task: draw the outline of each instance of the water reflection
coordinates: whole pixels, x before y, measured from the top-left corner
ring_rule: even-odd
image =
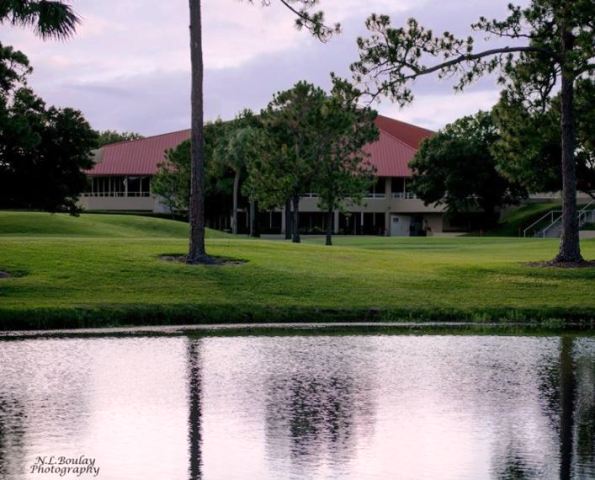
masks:
[[[201,398],[202,396],[201,381],[200,345],[199,340],[189,340],[187,351],[188,359],[188,383],[189,387],[188,392],[189,416],[188,424],[189,428],[189,433],[188,437],[189,445],[189,470],[190,480],[201,480],[201,465],[202,461],[201,454]]]
[[[12,480],[39,479],[28,471],[36,455],[96,456],[103,480],[185,478],[192,480],[277,479],[515,479],[595,479],[595,341],[594,337],[344,336],[254,337],[209,337],[119,338],[0,341],[0,478]]]

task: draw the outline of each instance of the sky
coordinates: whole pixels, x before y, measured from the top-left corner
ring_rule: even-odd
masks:
[[[187,0],[74,0],[70,2],[82,21],[76,34],[66,41],[42,41],[29,30],[7,25],[0,26],[3,43],[18,48],[28,56],[34,69],[29,85],[49,104],[80,109],[94,128],[137,132],[150,135],[188,128],[190,121],[190,73]],[[506,14],[506,0],[320,0],[319,8],[325,11],[327,23],[341,22],[344,32],[325,43],[316,40],[306,31],[298,31],[294,25],[294,16],[276,0],[269,0],[270,6],[263,6],[260,0],[203,0],[203,42],[205,66],[205,116],[208,120],[232,118],[245,107],[257,111],[266,106],[276,92],[287,89],[302,79],[329,89],[331,71],[349,79],[349,65],[358,58],[357,37],[366,35],[365,20],[372,12],[390,15],[394,25],[403,24],[410,16],[438,32],[449,31],[462,36],[472,33],[469,26],[481,16],[501,18]],[[454,93],[451,81],[427,77],[413,84],[414,102],[402,109],[385,98],[374,107],[382,114],[436,130],[459,117],[488,109],[497,101],[499,89],[493,78],[486,78],[461,93]]]

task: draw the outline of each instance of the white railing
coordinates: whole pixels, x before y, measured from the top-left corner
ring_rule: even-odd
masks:
[[[562,221],[562,210],[552,210],[541,217],[523,230],[523,236],[526,237],[532,231],[532,236],[546,238],[548,232]],[[592,200],[578,212],[578,218],[579,226],[582,226],[595,217],[595,208],[591,208],[595,205],[595,201]],[[542,229],[534,228],[546,221],[550,222]]]
[[[416,199],[418,198],[416,194],[412,192],[396,192],[392,193],[392,198],[403,199]]]
[[[150,192],[86,192],[81,195],[84,197],[148,197],[151,195]]]

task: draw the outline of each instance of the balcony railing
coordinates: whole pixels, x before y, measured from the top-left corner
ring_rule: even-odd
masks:
[[[383,192],[367,192],[365,196],[365,198],[377,198],[375,199],[381,198],[385,198],[385,193]]]
[[[392,194],[392,198],[403,199],[416,199],[418,198],[416,194],[412,192],[393,192]]]
[[[131,197],[150,197],[150,192],[86,192],[81,195],[84,197],[124,197],[122,198]]]

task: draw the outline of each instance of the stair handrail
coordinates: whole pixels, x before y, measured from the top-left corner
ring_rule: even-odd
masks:
[[[561,217],[562,210],[551,210],[534,222],[529,226],[523,230],[523,236],[526,237],[527,236],[527,232],[547,218],[551,216],[550,224],[543,228],[540,233],[540,237],[545,237],[547,231],[551,228],[561,220],[562,216]],[[580,223],[582,217],[590,212],[592,206],[595,207],[595,200],[591,200],[591,201],[578,211],[578,215],[579,221]],[[555,220],[553,216],[555,214],[560,214]]]
[[[554,222],[553,217],[554,213],[558,213],[560,214],[563,212],[560,210],[550,210],[550,211],[541,216],[540,218],[531,224],[526,228],[523,231],[523,237],[527,237],[527,232],[547,218],[551,216],[550,225]]]

